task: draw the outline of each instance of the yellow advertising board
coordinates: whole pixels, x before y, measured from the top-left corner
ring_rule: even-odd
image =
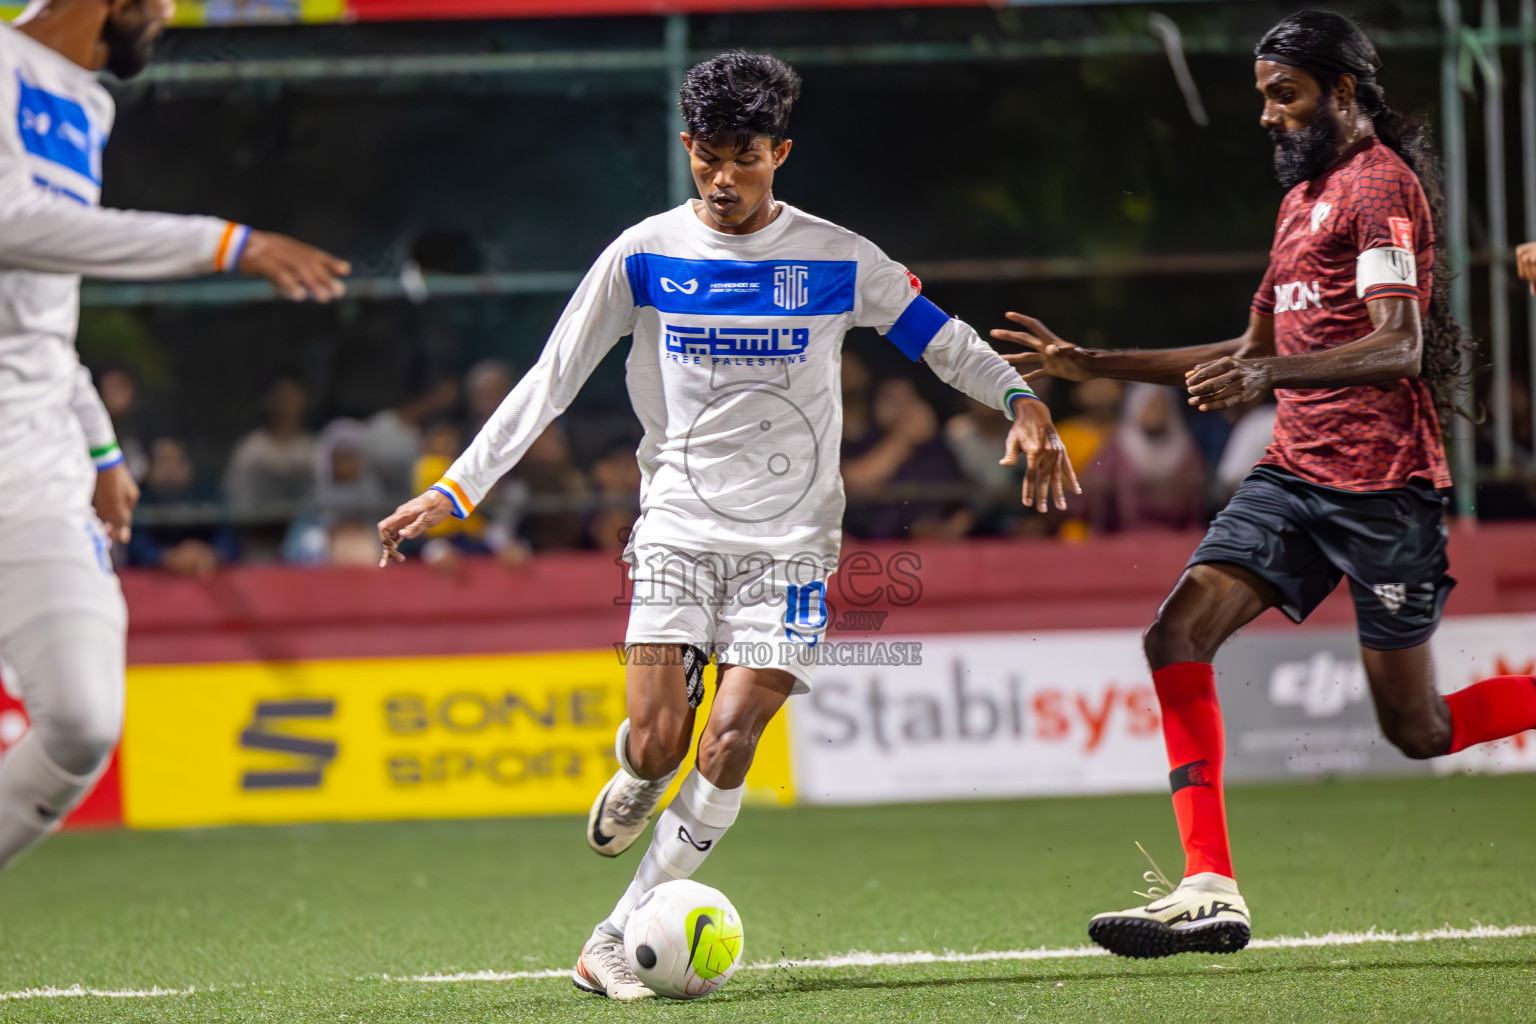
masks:
[[[129,670],[127,719],[122,754],[124,817],[129,826],[148,828],[247,823],[463,817],[584,812],[614,770],[613,736],[624,713],[624,670],[613,651],[540,654],[134,667]],[[765,732],[746,787],[751,802],[789,804],[793,799],[788,731],[782,715]],[[696,721],[701,731],[708,709],[708,698]]]

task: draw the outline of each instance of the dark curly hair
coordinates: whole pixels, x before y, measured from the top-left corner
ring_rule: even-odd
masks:
[[[690,135],[701,141],[740,148],[750,143],[753,138],[764,135],[777,143],[788,137],[788,118],[802,86],[799,76],[786,62],[768,55],[729,50],[690,68],[679,92],[679,108]]]
[[[1471,414],[1455,405],[1459,386],[1472,368],[1476,345],[1466,328],[1451,316],[1448,297],[1449,268],[1443,238],[1444,203],[1440,167],[1424,118],[1404,115],[1387,104],[1383,88],[1375,80],[1383,64],[1374,45],[1355,23],[1340,14],[1309,9],[1286,18],[1269,30],[1254,49],[1256,59],[1277,59],[1308,72],[1318,81],[1327,96],[1343,73],[1356,77],[1356,101],[1373,122],[1378,138],[1402,158],[1420,181],[1430,208],[1435,236],[1435,262],[1429,314],[1424,324],[1421,376],[1431,385],[1444,422],[1446,413]]]

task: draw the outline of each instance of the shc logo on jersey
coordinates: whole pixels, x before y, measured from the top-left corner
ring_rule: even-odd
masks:
[[[1401,217],[1388,217],[1390,231],[1394,246],[1413,252],[1415,251],[1412,222],[1409,218]]]
[[[1274,286],[1276,314],[1292,311],[1297,311],[1321,307],[1320,290],[1320,283],[1316,281],[1310,283],[1304,282],[1293,282]]]
[[[799,265],[777,266],[774,271],[774,304],[782,308],[792,310],[802,308],[809,300],[809,267]]]
[[[1319,202],[1313,208],[1311,212],[1311,233],[1315,233],[1331,212],[1334,204]]]
[[[802,318],[840,315],[854,310],[858,265],[856,261],[736,261],[681,258],[651,253],[638,253],[625,258],[625,270],[637,307],[652,307],[663,314],[745,317],[787,317]]]

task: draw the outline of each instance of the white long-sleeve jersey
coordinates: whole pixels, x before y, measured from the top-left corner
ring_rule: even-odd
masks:
[[[629,396],[645,431],[637,455],[642,474],[641,513],[630,545],[666,544],[687,551],[834,558],[840,543],[844,496],[839,466],[842,423],[840,364],[843,337],[853,327],[875,327],[912,360],[923,359],[947,383],[1009,415],[1013,398],[1031,393],[1016,371],[962,322],[950,318],[924,297],[917,278],[859,235],[784,204],[771,224],[756,233],[729,236],[703,224],[690,201],[627,230],[603,253],[577,289],[538,360],[437,485],[466,516],[547,426],[567,408],[598,362],[625,334],[634,336],[626,367]]]
[[[102,154],[116,114],[112,98],[95,75],[9,25],[0,22],[0,518],[89,508],[93,456],[99,466],[118,458],[111,423],[76,353],[80,275],[124,279],[182,277],[235,268],[250,231],[222,219],[100,209]],[[17,446],[30,449],[24,459]]]

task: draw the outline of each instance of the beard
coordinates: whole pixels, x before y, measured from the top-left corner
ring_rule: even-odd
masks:
[[[1331,160],[1343,140],[1342,130],[1337,119],[1323,109],[1319,109],[1305,126],[1293,131],[1271,129],[1270,134],[1274,148],[1274,166],[1276,178],[1282,187],[1289,189],[1300,183],[1315,178]]]
[[[125,81],[136,76],[146,68],[152,59],[155,41],[158,35],[156,24],[147,24],[130,31],[121,28],[109,19],[104,27],[102,38],[108,49],[106,68],[117,78]]]

